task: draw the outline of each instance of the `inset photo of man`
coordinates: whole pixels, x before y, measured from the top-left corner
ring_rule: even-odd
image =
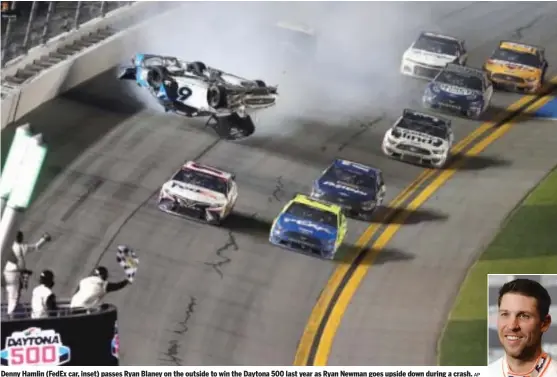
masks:
[[[488,279],[488,348],[489,375],[495,377],[557,377],[557,275],[501,275],[489,274]]]

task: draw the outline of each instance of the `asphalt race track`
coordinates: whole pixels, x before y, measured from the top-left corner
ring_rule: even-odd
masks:
[[[29,237],[35,238],[47,230],[55,238],[44,252],[30,258],[34,271],[49,267],[57,274],[56,294],[67,297],[98,262],[108,267],[114,280],[123,276],[115,261],[114,248],[121,243],[132,245],[140,256],[140,270],[132,287],[109,297],[119,307],[122,365],[290,365],[317,297],[337,264],[270,246],[267,241],[269,227],[275,215],[296,192],[307,192],[313,180],[336,155],[375,165],[383,170],[388,187],[387,202],[419,175],[422,168],[384,158],[380,151],[381,136],[406,107],[419,107],[424,81],[403,78],[404,86],[378,88],[369,99],[369,112],[347,120],[302,114],[281,114],[269,121],[281,105],[270,111],[252,138],[236,143],[220,141],[199,121],[194,122],[147,108],[125,94],[127,87],[114,81],[114,72],[107,72],[33,112],[24,119],[45,135],[51,149],[37,198],[22,227]],[[523,120],[479,157],[474,158],[411,217],[377,258],[347,311],[335,339],[329,361],[330,365],[419,365],[435,363],[435,345],[457,288],[479,247],[487,243],[503,217],[535,182],[557,162],[555,123]],[[405,4],[432,18],[425,23],[409,22],[394,42],[400,54],[422,28],[440,30],[465,38],[470,50],[469,66],[479,66],[501,38],[516,38],[546,46],[550,67],[549,78],[557,73],[557,31],[554,26],[557,9],[556,3],[466,3]],[[234,216],[220,229],[164,214],[156,208],[156,195],[161,184],[185,161],[191,158],[236,172],[241,192]],[[355,251],[351,247],[370,224],[350,220],[344,255]],[[496,93],[487,120],[504,110],[520,96],[508,93]],[[457,141],[483,123],[452,117]],[[398,77],[398,62],[383,77]],[[387,84],[380,77],[373,86]],[[380,15],[371,13],[369,17],[377,21]]]

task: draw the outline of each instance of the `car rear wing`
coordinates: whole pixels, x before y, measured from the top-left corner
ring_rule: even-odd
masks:
[[[460,38],[455,37],[450,35],[442,34],[430,31],[422,31],[421,34],[421,36],[427,36],[445,39],[448,40],[458,42],[463,42],[464,40]]]
[[[424,112],[406,108],[403,112],[402,118],[410,121],[419,122],[426,122],[434,126],[443,127],[450,127],[452,123],[450,119],[430,114]]]
[[[499,45],[505,44],[509,44],[518,46],[524,48],[531,48],[535,49],[543,54],[545,54],[545,47],[539,46],[536,45],[523,43],[510,40],[501,40],[499,43]]]

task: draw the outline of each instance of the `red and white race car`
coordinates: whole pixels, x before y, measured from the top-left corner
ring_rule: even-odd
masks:
[[[238,196],[238,189],[234,174],[206,165],[193,161],[188,161],[162,186],[158,200],[158,208],[165,212],[180,216],[202,220],[214,225],[218,225],[232,212]]]

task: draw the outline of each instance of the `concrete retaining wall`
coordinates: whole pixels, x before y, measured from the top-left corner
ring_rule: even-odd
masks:
[[[27,82],[10,90],[10,94],[2,100],[2,111],[1,115],[2,129],[11,123],[15,122],[22,117],[39,106],[72,88],[117,65],[122,63],[134,53],[139,46],[135,37],[138,30],[151,26],[155,22],[164,22],[164,18],[170,16],[176,11],[175,7],[125,30],[119,32],[103,41],[84,50],[68,59],[49,68]]]

